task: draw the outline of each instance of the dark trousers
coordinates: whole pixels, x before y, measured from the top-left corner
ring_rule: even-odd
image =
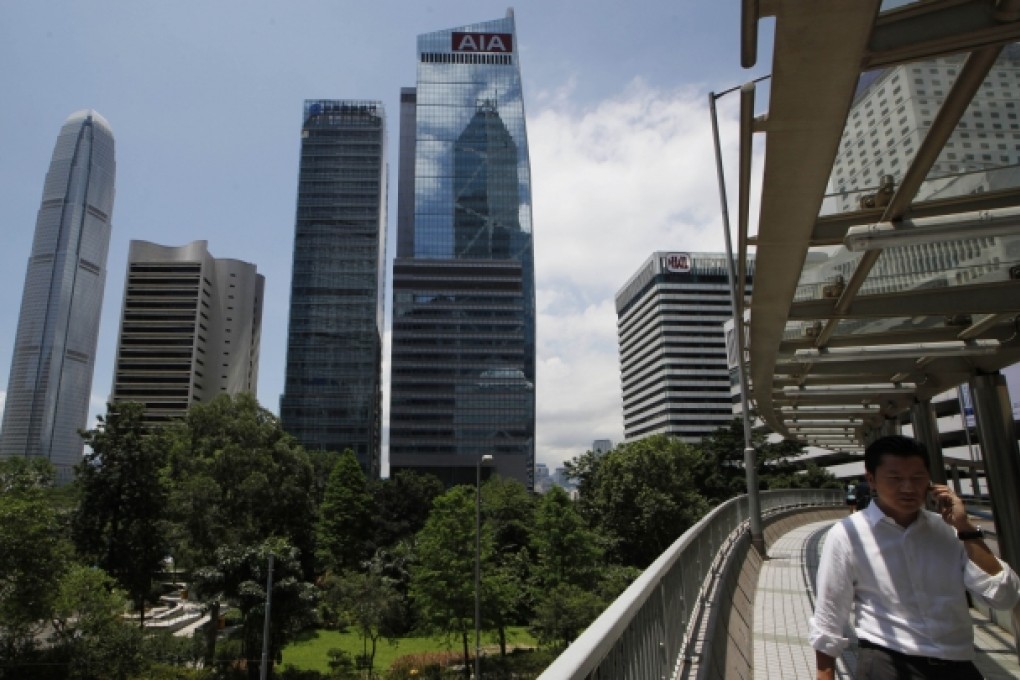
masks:
[[[925,657],[908,655],[875,645],[866,640],[861,640],[857,660],[856,680],[982,680],[983,676],[971,661],[946,661]]]

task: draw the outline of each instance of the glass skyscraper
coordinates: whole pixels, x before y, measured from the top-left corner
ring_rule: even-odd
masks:
[[[385,115],[380,101],[313,100],[305,102],[296,218],[285,385],[279,408],[283,427],[308,449],[336,451],[353,450],[368,477],[378,477],[380,471],[382,390],[381,381],[386,210]]]
[[[86,428],[104,288],[114,197],[115,160],[113,135],[109,123],[93,110],[72,113],[60,130],[46,178],[28,265],[11,366],[0,443],[0,457],[44,457],[55,465],[59,481],[68,481],[82,456],[83,442],[77,430]]]
[[[421,35],[418,39],[417,87],[402,89],[397,259],[394,265],[394,301],[391,367],[390,470],[411,469],[438,474],[446,483],[472,482],[483,455],[493,455],[492,469],[533,487],[535,416],[535,317],[530,165],[513,12],[504,18]]]

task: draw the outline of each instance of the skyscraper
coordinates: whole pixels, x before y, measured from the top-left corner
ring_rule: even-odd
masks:
[[[726,255],[719,253],[677,253],[655,252],[616,294],[625,440],[631,442],[655,434],[670,434],[690,443],[698,443],[705,436],[730,423],[734,418],[731,382],[723,324],[733,316]],[[754,264],[753,257],[747,257],[745,293],[750,296]]]
[[[305,101],[294,247],[285,385],[280,407],[282,426],[306,448],[336,451],[353,450],[366,474],[375,478],[380,474],[382,389],[381,378],[386,221],[385,115],[381,102],[341,100]]]
[[[504,18],[418,36],[417,88],[404,88],[401,93],[401,116],[397,259],[394,264],[394,301],[391,366],[390,470],[410,469],[435,473],[449,484],[473,481],[482,456],[492,454],[494,471],[534,486],[535,386],[535,315],[531,207],[530,167],[513,12]]]
[[[47,458],[57,467],[58,480],[67,481],[81,458],[84,443],[77,431],[86,427],[103,295],[114,198],[115,163],[113,134],[109,125],[96,111],[84,110],[70,115],[59,133],[45,181],[26,277],[10,372],[0,444],[0,457],[26,456]]]
[[[156,424],[183,417],[193,404],[210,401],[219,394],[256,393],[265,280],[253,264],[231,259],[215,259],[208,253],[206,241],[195,241],[182,247],[168,247],[142,241],[131,241],[130,245],[114,380],[112,401],[135,401],[143,404],[145,421]]]

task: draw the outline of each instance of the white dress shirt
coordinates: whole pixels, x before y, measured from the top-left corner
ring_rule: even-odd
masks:
[[[815,612],[810,621],[810,642],[813,648],[837,659],[849,642],[843,631],[853,609],[855,634],[876,644],[907,654],[954,660],[973,660],[973,626],[964,590],[994,609],[1011,609],[1020,598],[1020,580],[1012,569],[1000,560],[1004,570],[992,577],[970,561],[955,529],[944,522],[938,514],[922,510],[916,520],[905,529],[885,514],[875,502],[835,524],[826,535],[817,575]]]

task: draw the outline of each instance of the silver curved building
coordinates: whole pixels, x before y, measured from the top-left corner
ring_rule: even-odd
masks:
[[[48,458],[56,467],[59,480],[67,480],[81,458],[83,443],[78,430],[86,427],[103,295],[114,198],[115,159],[113,134],[108,122],[93,110],[82,110],[71,115],[61,128],[47,173],[27,270],[10,372],[0,443],[0,457],[24,456]]]
[[[256,393],[265,280],[253,263],[212,257],[204,239],[175,247],[134,240],[130,241],[112,398],[113,402],[132,401],[143,404],[145,422],[158,425],[184,417],[192,404],[210,401],[220,394]]]

